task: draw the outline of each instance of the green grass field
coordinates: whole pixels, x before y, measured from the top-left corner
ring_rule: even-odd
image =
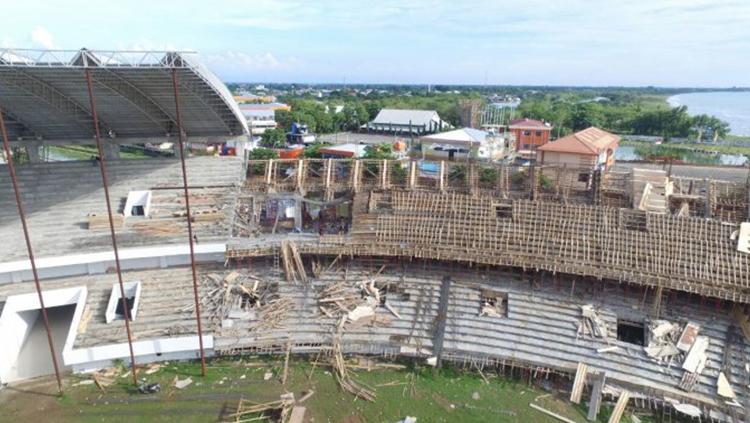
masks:
[[[210,362],[207,377],[200,377],[200,364],[193,362],[170,363],[151,375],[139,374],[150,383],[160,382],[162,390],[155,394],[140,394],[133,388],[132,379],[124,369],[105,393],[92,384],[80,384],[90,378],[86,375],[71,375],[66,380],[66,392],[63,398],[54,396],[55,385],[50,378],[44,386],[22,387],[0,391],[0,422],[36,421],[57,422],[177,422],[182,423],[223,421],[223,417],[235,410],[240,399],[261,403],[277,400],[283,392],[293,392],[297,399],[310,389],[315,392],[303,405],[307,407],[307,422],[396,422],[408,415],[417,417],[419,423],[432,422],[554,422],[558,421],[533,409],[528,404],[533,402],[577,422],[586,422],[584,406],[575,407],[564,400],[565,392],[558,398],[554,394],[518,381],[509,380],[486,372],[489,384],[476,374],[447,369],[436,371],[430,368],[387,369],[355,372],[354,379],[375,388],[377,399],[372,403],[357,399],[340,389],[327,367],[319,366],[314,370],[310,362],[292,360],[286,385],[280,384],[283,361],[255,357],[235,360],[215,360]],[[181,391],[171,386],[175,376],[181,379],[192,377],[194,383]],[[606,423],[610,409],[603,406],[599,421]],[[273,372],[273,379],[264,380],[264,373]],[[630,422],[628,414],[621,421]]]
[[[95,146],[77,145],[75,146],[49,146],[50,152],[54,154],[67,157],[73,160],[89,160],[92,156],[96,156],[99,154]],[[150,157],[140,152],[120,151],[120,159],[139,159],[148,158]]]

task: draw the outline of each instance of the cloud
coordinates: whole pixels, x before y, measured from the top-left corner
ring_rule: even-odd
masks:
[[[224,79],[235,80],[239,78],[248,77],[252,79],[259,77],[268,78],[272,75],[284,74],[299,68],[300,60],[293,56],[280,58],[276,55],[270,52],[257,53],[253,54],[251,53],[233,50],[227,50],[216,53],[200,54],[200,60]]]
[[[42,26],[37,26],[31,33],[31,39],[33,43],[45,49],[54,49],[55,45],[51,33]]]
[[[202,55],[203,59],[207,64],[221,66],[225,68],[229,67],[236,68],[242,68],[250,70],[263,70],[276,69],[287,66],[292,64],[296,59],[279,60],[274,54],[268,52],[256,54],[252,54],[230,50],[215,54],[210,54]]]

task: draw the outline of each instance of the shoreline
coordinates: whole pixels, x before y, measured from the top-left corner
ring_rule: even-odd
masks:
[[[705,92],[688,92],[671,95],[666,98],[667,105],[673,108],[675,107],[686,106],[688,115],[693,116],[703,114],[712,115],[726,122],[730,125],[729,136],[746,137],[750,137],[750,120],[747,121],[728,118],[727,112],[720,109],[710,110],[711,106],[707,106],[709,110],[700,110],[696,111],[691,109],[690,105],[679,97],[690,95],[696,96],[699,95],[744,95],[750,97],[750,93],[746,91],[707,91]],[[731,103],[729,106],[729,116],[736,116],[741,117],[747,115],[744,109],[731,108]]]

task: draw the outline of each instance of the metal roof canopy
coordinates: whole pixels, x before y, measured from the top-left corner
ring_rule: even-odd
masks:
[[[189,137],[210,141],[221,141],[247,134],[247,124],[238,106],[221,80],[197,60],[194,52],[158,51],[112,51],[0,49],[0,106],[5,116],[11,141],[15,143],[39,141],[44,144],[94,143],[93,119],[88,100],[84,70],[89,69],[92,74],[99,118],[103,133],[108,139],[123,143],[161,142],[177,135],[176,117],[171,69],[178,71],[183,129]]]

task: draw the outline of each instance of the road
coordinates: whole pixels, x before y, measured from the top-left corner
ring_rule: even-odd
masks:
[[[746,167],[710,166],[676,164],[672,166],[672,175],[679,176],[697,178],[705,178],[737,182],[744,182],[748,180],[748,176],[750,172],[750,168]],[[618,171],[628,171],[634,168],[655,169],[667,169],[664,165],[658,164],[617,162],[613,170]]]

